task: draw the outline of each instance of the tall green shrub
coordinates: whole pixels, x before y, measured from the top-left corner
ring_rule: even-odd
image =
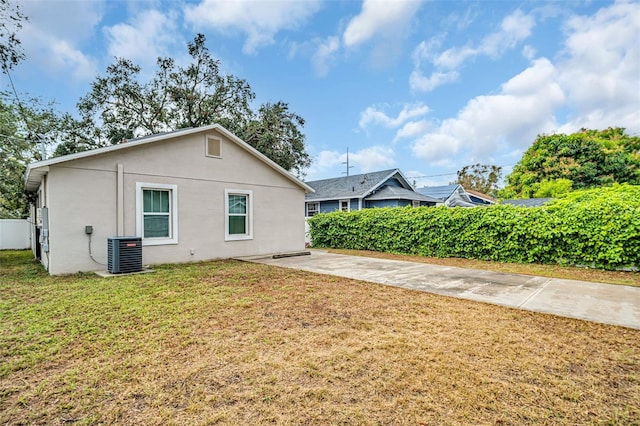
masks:
[[[542,207],[530,208],[502,205],[471,209],[439,207],[366,209],[347,213],[337,212],[316,215],[309,220],[313,245],[317,247],[326,247],[369,250],[443,257],[457,257],[527,263],[535,262],[585,265],[602,268],[640,267],[640,186],[615,185],[611,187],[577,191],[567,194]]]

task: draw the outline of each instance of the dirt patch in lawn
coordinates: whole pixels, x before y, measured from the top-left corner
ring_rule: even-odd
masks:
[[[347,279],[234,261],[158,266],[154,274],[104,279],[86,275],[50,278],[30,264],[0,275],[0,424],[332,424],[634,424],[640,416],[640,331],[523,311]]]
[[[457,258],[443,258],[398,254],[361,250],[333,249],[325,249],[331,253],[408,261],[483,270],[519,274],[578,280],[640,287],[640,272],[613,271],[576,267],[540,264],[520,264]]]

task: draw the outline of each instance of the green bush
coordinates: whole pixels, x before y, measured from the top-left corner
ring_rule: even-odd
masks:
[[[610,187],[576,191],[566,194],[542,207],[530,208],[499,204],[484,208],[456,208],[438,207],[365,209],[360,211],[319,214],[309,220],[311,235],[314,247],[357,249],[442,257],[455,257],[525,263],[554,263],[578,265],[609,269],[640,267],[640,186],[616,185]]]

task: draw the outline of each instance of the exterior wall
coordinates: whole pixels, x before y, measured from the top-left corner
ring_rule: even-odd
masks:
[[[332,200],[328,201],[324,201],[320,202],[320,212],[323,213],[329,213],[335,211],[339,209],[339,201],[337,200]]]
[[[328,213],[339,210],[339,200],[330,200],[326,201],[320,201],[320,208],[319,213]],[[352,198],[354,199],[349,199],[350,207],[350,211],[359,210],[359,203],[357,198]],[[306,208],[305,213],[306,215]]]
[[[0,250],[15,249],[20,250],[29,249],[31,245],[30,226],[29,221],[22,219],[0,219]]]
[[[205,132],[166,141],[161,141],[51,166],[47,177],[49,182],[50,261],[50,273],[57,274],[106,269],[107,257],[107,237],[118,236],[118,219],[123,219],[121,236],[136,236],[136,182],[177,185],[178,244],[156,245],[143,245],[143,264],[183,262],[293,251],[304,249],[304,217],[299,212],[304,203],[304,190],[235,143],[216,133],[222,140],[222,158],[205,157]],[[225,189],[253,191],[253,238],[249,240],[225,241]],[[92,244],[93,261],[89,255],[89,236],[85,234],[85,225],[93,225]],[[121,191],[122,206],[118,206],[118,191]]]
[[[403,185],[395,178],[391,178],[387,180],[382,186],[388,186],[403,187]]]
[[[467,194],[472,202],[476,204],[483,205],[491,205],[492,203],[487,200],[484,199],[473,195],[469,193],[467,193]]]
[[[367,201],[365,200],[366,204],[366,208],[371,208],[396,207],[400,206],[411,205],[411,202],[406,200],[375,200]]]

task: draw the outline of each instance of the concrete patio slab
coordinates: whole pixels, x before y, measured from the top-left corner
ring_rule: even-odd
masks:
[[[333,254],[320,250],[311,250],[311,255],[274,258],[270,256],[245,257],[241,260],[338,276],[477,301],[603,323],[640,329],[640,288],[634,287],[502,273],[412,262]]]

